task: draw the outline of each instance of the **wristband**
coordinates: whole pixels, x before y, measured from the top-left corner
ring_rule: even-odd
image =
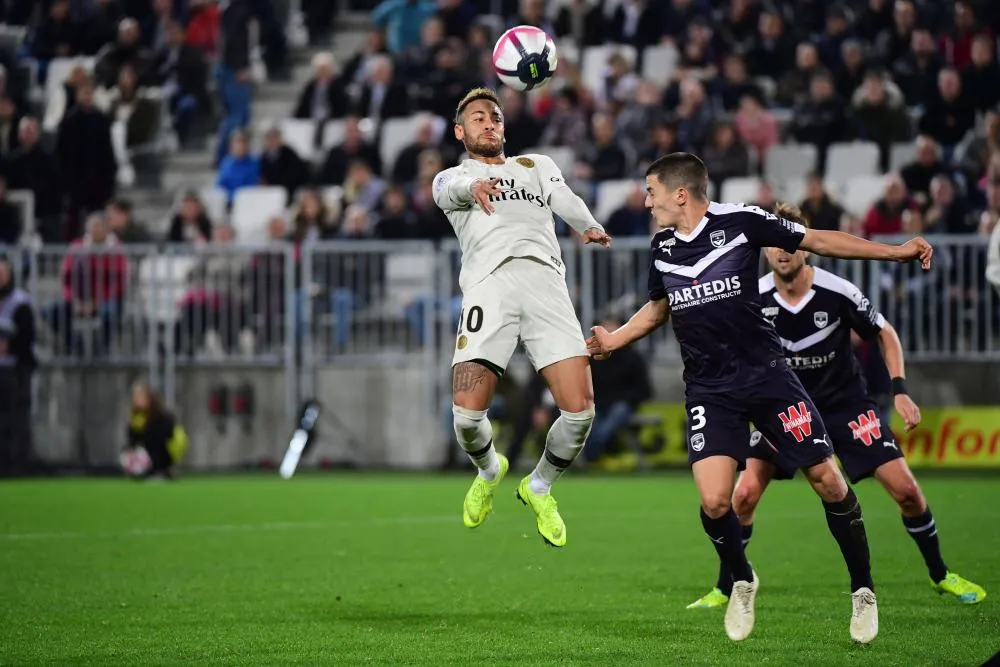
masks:
[[[908,394],[905,384],[905,379],[902,377],[896,377],[891,379],[892,388],[892,392],[894,396],[902,394]]]

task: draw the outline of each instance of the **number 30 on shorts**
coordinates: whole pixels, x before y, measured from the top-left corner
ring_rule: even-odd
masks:
[[[466,317],[466,311],[463,307],[460,317],[458,332],[460,335],[466,330],[470,333],[476,333],[481,329],[483,322],[483,309],[479,306],[474,306],[468,309],[468,314]]]
[[[705,406],[697,405],[690,408],[690,413],[691,421],[689,427],[690,431],[696,431],[701,429],[706,425],[707,421],[705,417]]]

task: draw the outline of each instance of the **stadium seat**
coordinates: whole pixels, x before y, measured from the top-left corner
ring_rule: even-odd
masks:
[[[207,216],[214,226],[225,221],[227,210],[227,196],[225,191],[215,186],[207,186],[195,191],[200,200]],[[171,215],[177,211],[185,194],[190,190],[186,188],[180,188],[176,193],[173,204]]]
[[[774,146],[767,151],[764,162],[764,177],[771,184],[778,185],[792,178],[800,178],[816,169],[817,151],[815,146],[808,144],[783,144]]]
[[[793,203],[797,205],[804,199],[806,190],[806,179],[802,176],[797,176],[774,182],[775,193],[779,200]]]
[[[594,212],[595,218],[604,225],[614,211],[624,206],[632,190],[640,184],[635,180],[615,180],[613,181],[605,181],[598,184]]]
[[[835,143],[830,146],[827,157],[826,172],[826,178],[837,182],[846,183],[853,177],[867,175],[876,175],[880,173],[879,164],[879,149],[875,143],[867,142],[853,142],[849,143]]]
[[[672,43],[646,47],[643,54],[642,78],[655,82],[662,87],[670,83],[674,75],[679,58],[678,51]]]
[[[346,123],[344,120],[333,120],[328,122],[324,125],[321,146],[324,152],[342,142],[344,138]],[[366,141],[370,141],[374,140],[374,135],[375,127],[373,123],[362,122],[361,127],[362,134]]]
[[[388,119],[382,124],[379,141],[379,150],[383,165],[388,169],[392,168],[398,155],[409,145],[414,142],[420,124],[426,120],[427,116],[418,114],[403,118]]]
[[[890,163],[889,167],[890,171],[898,171],[908,164],[913,162],[916,158],[917,148],[915,141],[892,144],[890,151]]]
[[[728,179],[724,181],[721,188],[720,197],[721,202],[726,203],[750,203],[756,201],[759,196],[762,182],[760,178],[756,177],[739,177]]]
[[[264,243],[268,242],[267,225],[271,218],[284,213],[287,193],[283,187],[273,186],[244,187],[236,192],[233,202],[230,221],[235,230],[238,243]]]
[[[587,47],[583,52],[582,61],[580,69],[582,82],[591,90],[596,91],[602,90],[604,86],[604,77],[609,57],[616,52],[621,53],[633,66],[636,61],[636,50],[634,46],[623,44],[606,44],[604,45]]]
[[[47,101],[52,98],[56,90],[62,86],[70,72],[77,63],[82,64],[88,72],[92,73],[95,65],[95,57],[80,57],[78,58],[55,58],[49,62],[45,87],[45,100]]]
[[[179,313],[178,304],[187,287],[187,279],[197,261],[194,256],[158,255],[151,255],[138,264],[138,296],[141,301],[143,315],[155,324],[170,325],[176,321]]]
[[[281,121],[279,125],[284,144],[296,152],[300,158],[307,162],[313,162],[316,157],[315,141],[316,133],[316,122],[309,120],[288,118]]]
[[[846,210],[857,217],[864,217],[869,209],[883,194],[885,187],[885,175],[860,175],[848,180],[844,188],[842,202]]]

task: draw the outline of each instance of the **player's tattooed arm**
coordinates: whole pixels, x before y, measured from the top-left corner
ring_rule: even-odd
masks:
[[[926,270],[930,268],[933,249],[925,239],[916,237],[901,245],[891,245],[871,241],[845,233],[836,231],[808,229],[799,247],[819,255],[849,259],[871,259],[903,262],[917,260],[921,263],[922,268]]]
[[[654,301],[649,301],[625,324],[613,332],[608,332],[604,327],[598,326],[592,327],[593,336],[587,340],[588,353],[596,359],[601,360],[608,358],[613,351],[626,346],[646,336],[667,322],[670,312],[667,298]]]
[[[453,394],[466,393],[473,393],[482,385],[487,382],[490,372],[484,365],[474,362],[461,362],[455,366],[453,373]]]

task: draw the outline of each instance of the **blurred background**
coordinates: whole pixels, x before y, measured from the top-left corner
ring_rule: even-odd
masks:
[[[449,123],[457,100],[472,85],[500,86],[491,68],[491,45],[506,27],[535,25],[555,36],[561,61],[552,84],[527,96],[503,87],[508,153],[542,152],[551,156],[616,240],[611,251],[585,250],[559,220],[568,280],[584,328],[629,316],[645,299],[650,227],[640,187],[646,164],[675,149],[697,152],[709,167],[714,198],[771,207],[777,199],[799,202],[815,227],[896,241],[922,233],[936,245],[934,269],[867,263],[826,264],[860,286],[899,330],[907,354],[909,388],[924,410],[924,425],[900,438],[913,466],[1000,467],[1000,4],[992,0],[383,0],[1,0],[0,9],[0,420],[0,470],[7,475],[118,471],[128,444],[147,443],[155,466],[186,470],[273,468],[280,462],[305,402],[315,397],[323,407],[302,467],[439,468],[464,464],[451,440],[449,368],[460,309],[457,278],[460,256],[451,228],[430,197],[432,177],[462,157]],[[590,439],[585,464],[612,472],[685,463],[680,355],[668,327],[594,374],[599,414],[614,416]],[[492,410],[500,446],[528,462],[552,418],[553,401],[521,355],[512,362]],[[891,389],[876,347],[858,346],[872,390],[887,408]]]

